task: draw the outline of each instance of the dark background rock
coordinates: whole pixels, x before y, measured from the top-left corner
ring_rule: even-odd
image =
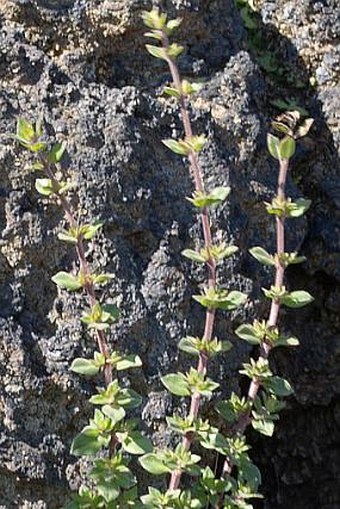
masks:
[[[234,342],[232,353],[211,363],[211,376],[220,382],[224,394],[246,388],[237,372],[251,351],[236,339],[233,331],[243,320],[265,315],[268,308],[259,289],[270,284],[271,275],[248,256],[247,249],[256,244],[274,248],[274,223],[267,218],[261,202],[273,196],[276,178],[276,163],[266,155],[265,137],[270,118],[278,113],[271,101],[295,98],[316,120],[310,136],[299,144],[288,185],[288,195],[312,197],[314,205],[306,218],[288,224],[288,249],[299,249],[309,259],[303,266],[288,272],[289,288],[307,288],[315,297],[315,303],[302,311],[282,312],[283,327],[300,337],[301,348],[276,352],[271,361],[275,371],[289,378],[296,389],[271,440],[250,433],[254,458],[263,473],[264,508],[338,509],[340,505],[339,396],[339,306],[339,145],[339,9],[336,1],[257,2],[257,28],[266,53],[260,53],[239,11],[230,0],[171,0],[161,3],[171,16],[178,13],[185,19],[177,37],[188,49],[180,64],[184,75],[202,77],[207,85],[193,104],[192,115],[196,131],[209,134],[209,143],[201,159],[208,185],[232,185],[231,199],[214,213],[215,235],[240,246],[240,253],[220,269],[220,283],[249,292],[250,300],[247,307],[231,314],[219,313],[216,333]],[[197,244],[199,230],[193,211],[185,199],[193,187],[186,167],[160,144],[160,139],[183,132],[173,104],[159,97],[160,88],[170,78],[166,66],[146,55],[140,13],[152,4],[142,0],[1,0],[0,9],[0,133],[13,132],[18,114],[33,118],[42,111],[50,135],[67,142],[69,160],[65,168],[78,185],[73,197],[81,215],[105,220],[104,233],[88,251],[95,264],[117,274],[105,297],[119,302],[123,317],[109,339],[143,358],[143,369],[133,374],[129,382],[144,395],[143,425],[162,444],[172,440],[163,423],[178,402],[165,394],[159,381],[160,374],[190,364],[188,359],[178,354],[177,343],[184,334],[200,334],[204,318],[202,310],[190,299],[206,275],[181,257],[180,250]],[[77,317],[83,308],[83,296],[59,293],[49,278],[57,271],[71,269],[75,262],[73,251],[55,239],[63,214],[35,193],[33,174],[24,169],[30,158],[6,142],[0,146],[0,221],[2,234],[0,262],[0,338],[0,478],[1,508],[61,508],[87,468],[69,454],[70,443],[91,412],[87,399],[95,385],[67,371],[73,358],[96,347],[80,325]]]

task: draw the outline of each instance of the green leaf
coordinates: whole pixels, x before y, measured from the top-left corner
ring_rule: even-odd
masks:
[[[169,20],[167,24],[166,25],[168,31],[171,32],[179,27],[182,22],[182,18],[177,18],[175,19]]]
[[[25,169],[27,169],[29,171],[44,171],[44,165],[40,162],[38,161],[34,163],[26,166]]]
[[[205,379],[205,380],[199,383],[193,384],[192,385],[192,391],[190,392],[197,392],[202,395],[207,397],[211,397],[213,391],[217,389],[219,386],[219,384],[208,378]]]
[[[105,284],[111,280],[115,277],[113,274],[107,273],[102,273],[104,274],[99,274],[94,276],[93,279],[93,283],[96,284]]]
[[[297,346],[299,343],[298,339],[294,337],[286,337],[279,334],[279,330],[275,327],[271,327],[264,321],[260,322],[255,319],[253,325],[247,324],[243,324],[234,332],[241,338],[253,345],[257,345],[265,342],[273,348],[279,346]]]
[[[295,139],[289,136],[285,136],[280,142],[279,145],[279,149],[280,159],[284,160],[288,160],[294,155],[296,147]]]
[[[56,164],[60,162],[64,154],[66,148],[66,144],[67,143],[64,142],[53,145],[48,155],[49,160],[52,164]]]
[[[228,247],[224,242],[218,245],[212,245],[208,248],[204,248],[199,251],[200,252],[189,249],[182,251],[182,255],[191,260],[197,263],[207,263],[210,259],[214,259],[218,262],[222,260],[231,256],[238,251],[238,247],[232,245]]]
[[[166,375],[161,378],[162,384],[173,394],[180,396],[188,396],[191,394],[189,386],[185,376],[181,373],[176,373],[178,374],[173,373],[173,374]]]
[[[181,140],[177,141],[173,139],[166,139],[162,140],[162,143],[173,152],[180,155],[185,156],[189,154],[191,150],[187,143]]]
[[[293,252],[291,253],[283,252],[285,253],[276,254],[275,257],[283,267],[286,267],[292,264],[298,264],[303,262],[307,259],[303,256],[298,256],[297,252]]]
[[[207,194],[202,192],[194,192],[193,198],[187,198],[192,204],[198,208],[204,208],[209,206],[213,206],[217,205],[221,203],[226,199],[230,192],[230,187],[219,186],[211,191],[211,192]]]
[[[160,59],[167,60],[168,58],[166,50],[162,47],[160,47],[152,45],[147,44],[146,47],[147,51],[154,57]]]
[[[133,431],[128,433],[117,433],[117,438],[121,443],[124,450],[130,454],[140,455],[152,452],[153,446],[150,440],[137,431]]]
[[[190,249],[185,249],[187,250],[183,250],[181,254],[185,257],[195,262],[200,263],[204,263],[206,262],[206,258],[200,253]]]
[[[111,322],[115,322],[119,319],[120,315],[120,312],[118,307],[114,304],[106,304],[102,306],[102,309],[103,313],[107,313],[110,317],[109,321]]]
[[[176,43],[171,43],[166,50],[166,54],[172,59],[176,59],[184,50],[184,47]],[[163,57],[158,57],[161,58]]]
[[[232,393],[229,400],[225,401],[219,401],[215,407],[217,411],[227,422],[232,423],[236,421],[243,415],[248,414],[251,405],[249,401],[244,397],[240,397],[234,393]]]
[[[160,13],[158,7],[154,7],[151,11],[143,11],[142,14],[142,18],[145,25],[150,28],[154,29],[161,30],[164,28],[167,21],[167,14],[163,13]]]
[[[156,454],[152,453],[149,453],[139,458],[139,461],[144,470],[154,475],[159,475],[164,474],[170,472],[170,470]]]
[[[212,309],[232,310],[245,303],[247,299],[247,295],[246,295],[241,292],[237,291],[233,291],[229,292],[225,290],[216,290],[213,288],[208,288],[210,289],[205,289],[203,294],[199,295],[194,295],[193,299],[200,303],[203,306]]]
[[[286,337],[282,336],[284,337],[280,337],[274,346],[299,346],[300,343],[299,342],[298,338],[294,337]]]
[[[108,329],[110,326],[110,324],[106,322],[94,322],[89,320],[89,316],[88,315],[84,315],[81,319],[81,321],[87,325],[89,329],[91,329],[101,331]]]
[[[265,203],[268,214],[273,214],[281,217],[285,216],[290,218],[291,217],[295,218],[303,215],[307,211],[311,204],[311,201],[302,198],[293,203],[290,198],[284,199],[274,197],[271,203]]]
[[[86,240],[90,240],[93,238],[100,228],[102,228],[104,223],[99,221],[96,221],[95,223],[87,225],[84,225],[81,229],[81,231],[83,235]]]
[[[275,260],[273,256],[271,255],[264,249],[261,247],[257,246],[250,249],[249,250],[250,253],[256,260],[265,265],[271,266],[275,266]]]
[[[237,419],[237,415],[234,410],[232,404],[228,401],[219,401],[215,406],[216,411],[220,414],[222,418],[224,418],[227,422],[232,423]]]
[[[36,153],[45,149],[46,147],[46,143],[42,142],[36,142],[38,143],[24,144],[22,145],[24,146],[30,150],[32,152]]]
[[[272,123],[272,127],[273,127],[275,131],[281,134],[283,133],[285,135],[292,134],[292,132],[288,125],[282,122],[274,121]]]
[[[178,347],[180,350],[190,354],[193,355],[197,356],[199,354],[200,350],[197,345],[197,344],[200,340],[199,338],[189,337],[190,336],[183,338],[179,341]]]
[[[102,501],[103,503],[102,497],[98,496],[98,494],[93,492],[93,491],[82,485],[79,490],[79,494],[74,497],[74,501],[67,505],[64,509],[103,509]]]
[[[222,341],[221,340],[220,345],[221,345],[220,352],[226,352],[230,351],[233,347],[233,345],[230,341],[226,340]]]
[[[301,290],[299,291],[294,291],[289,293],[285,295],[281,298],[281,302],[288,307],[293,308],[298,308],[302,307],[311,303],[314,299],[308,292]]]
[[[74,244],[77,244],[77,236],[75,236],[73,232],[69,230],[64,230],[60,232],[57,234],[59,240]]]
[[[223,243],[217,246],[212,246],[211,249],[212,256],[217,260],[221,260],[229,257],[236,253],[239,249],[237,246],[229,245],[231,246],[227,246]]]
[[[96,365],[94,360],[90,360],[82,358],[76,358],[72,363],[70,370],[76,373],[89,376],[93,376],[97,374],[98,374],[100,368]]]
[[[247,456],[241,456],[241,460],[238,466],[238,475],[247,485],[253,492],[257,492],[258,489],[262,482],[261,475],[260,471],[256,465],[251,462]]]
[[[311,200],[301,198],[297,200],[294,203],[295,206],[293,210],[290,210],[289,215],[290,217],[294,217],[294,218],[302,216],[305,212],[309,209],[312,202]]]
[[[111,419],[113,427],[115,425],[125,417],[126,413],[123,407],[114,407],[110,405],[104,405],[101,410],[104,415],[110,419]]]
[[[148,487],[149,492],[147,495],[143,495],[141,498],[143,505],[142,507],[145,507],[149,509],[154,509],[162,507],[170,507],[169,504],[173,501],[173,497],[178,497],[180,493],[180,490],[175,490],[170,493],[168,492],[164,494],[160,491],[155,489],[156,488]]]
[[[169,96],[176,97],[174,98],[178,99],[182,96],[181,95],[177,88],[171,87],[164,87],[163,92],[165,94]]]
[[[193,136],[189,139],[187,141],[188,145],[197,153],[201,152],[203,149],[207,141],[207,138],[204,136],[206,135],[196,135],[198,136]]]
[[[41,194],[45,196],[49,196],[55,192],[54,186],[52,180],[47,178],[40,178],[35,180],[35,187],[37,191]]]
[[[270,289],[261,288],[264,294],[267,298],[275,301],[282,302],[282,299],[288,295],[289,295],[284,286],[280,287],[274,286],[272,285]]]
[[[61,271],[63,272],[59,272],[51,278],[52,280],[58,287],[72,291],[78,290],[78,289],[82,288],[82,285],[80,281],[78,276],[75,276],[72,274],[65,272]]]
[[[103,330],[110,327],[111,324],[116,322],[119,317],[119,310],[115,305],[111,304],[106,305],[102,306],[97,302],[88,313],[84,314],[81,318],[81,321],[87,325],[90,329]]]
[[[159,41],[161,41],[162,37],[162,31],[160,30],[154,30],[144,33],[145,38],[146,37],[149,37],[155,39]]]
[[[96,483],[96,486],[98,493],[101,497],[101,502],[103,498],[109,505],[105,505],[105,506],[101,504],[99,507],[105,507],[110,508],[108,507],[113,507],[116,508],[117,506],[115,502],[117,498],[118,498],[120,494],[120,490],[118,486],[111,482],[106,482],[103,480]],[[110,501],[114,504],[111,506]],[[93,506],[88,506],[92,508]]]
[[[199,439],[201,446],[205,448],[206,449],[219,451],[222,455],[225,451],[224,450],[227,446],[227,442],[223,435],[220,433],[216,431],[217,432],[208,433],[200,433],[200,439]]]
[[[182,93],[186,96],[190,96],[193,94],[197,93],[203,88],[203,84],[201,83],[190,82],[187,80],[182,80],[181,87]]]
[[[294,391],[289,382],[283,378],[282,378],[278,376],[273,376],[263,381],[263,384],[266,389],[268,389],[277,396],[282,397],[288,396],[292,394],[293,394]]]
[[[128,508],[131,509],[145,509],[139,501],[138,491],[137,486],[133,486],[132,488],[127,490],[120,494],[120,500],[119,498],[120,505],[120,509]],[[106,509],[117,509],[114,507],[108,506],[108,508]]]
[[[172,416],[174,417],[166,417],[167,424],[172,430],[179,434],[184,435],[189,432],[194,432],[198,430],[201,424],[203,427],[205,423],[204,423],[198,419],[195,422],[191,417],[183,418],[177,415]]]
[[[235,331],[236,335],[242,339],[253,345],[257,345],[261,343],[260,339],[256,334],[254,327],[248,324],[242,324],[242,325],[238,327]]]
[[[98,405],[105,405],[118,404],[117,400],[119,389],[117,385],[117,381],[115,381],[110,383],[106,389],[98,389],[101,391],[97,394],[95,394],[90,397],[89,401],[91,404]]]
[[[278,421],[279,417],[278,413],[287,405],[284,401],[277,399],[276,395],[272,393],[268,395],[262,392],[262,399],[264,403],[264,408],[261,404],[261,400],[255,398],[254,405],[256,408],[256,412],[253,412],[257,418],[261,415],[261,412],[267,415],[269,419]],[[257,410],[259,413],[258,415]]]
[[[76,455],[74,456],[92,455],[96,454],[102,447],[104,445],[103,441],[99,440],[99,432],[91,427],[87,425],[81,433],[76,436],[72,443],[71,450],[71,454]],[[107,441],[109,442],[110,438],[108,437]]]
[[[267,143],[268,149],[269,151],[272,156],[273,157],[278,160],[280,159],[279,148],[279,139],[273,135],[269,133],[268,135],[267,133]]]
[[[188,337],[182,338],[179,343],[178,348],[183,351],[192,355],[198,356],[200,352],[204,352],[210,357],[220,353],[229,351],[232,347],[232,344],[228,341],[219,341],[215,338],[211,340],[207,340],[204,338],[192,337]]]
[[[17,127],[17,135],[19,139],[28,143],[32,142],[34,139],[36,135],[35,130],[33,124],[21,117],[18,118]]]
[[[253,428],[260,433],[266,436],[272,437],[271,436],[273,435],[275,426],[273,421],[269,420],[261,419],[252,419],[251,423]]]
[[[272,373],[269,367],[268,359],[264,359],[263,357],[259,357],[256,361],[250,357],[250,363],[243,363],[242,365],[244,369],[238,371],[245,375],[251,379],[256,378],[262,381],[267,378],[271,377]]]
[[[94,418],[90,420],[91,427],[96,430],[101,434],[106,434],[112,431],[113,427],[113,423],[112,423],[111,419],[107,418],[99,409],[95,409],[94,416]]]
[[[117,399],[117,403],[129,409],[135,408],[141,405],[142,401],[142,398],[138,393],[131,389],[122,389],[119,394]]]
[[[225,307],[222,307],[222,309],[232,310],[244,304],[247,300],[247,295],[239,291],[234,290],[234,291],[229,292],[227,301]]]
[[[130,355],[125,357],[121,360],[117,362],[116,367],[117,370],[120,371],[128,369],[142,366],[142,362],[139,356],[135,355]]]

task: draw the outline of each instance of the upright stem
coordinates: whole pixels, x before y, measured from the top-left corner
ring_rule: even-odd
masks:
[[[182,84],[176,61],[168,56],[167,61],[175,88],[180,92],[180,96],[179,100],[181,117],[186,138],[190,139],[193,135],[192,128],[187,105],[187,100],[185,96],[182,92]],[[190,171],[193,179],[196,192],[204,192],[204,184],[202,171],[199,162],[197,153],[192,150],[188,156],[190,167]],[[208,210],[205,206],[201,213],[201,219],[205,248],[208,253],[212,245],[212,239],[209,214]],[[215,317],[215,309],[209,307],[206,312],[204,332],[204,339],[208,341],[212,339]],[[214,289],[216,286],[216,261],[211,255],[206,263],[208,271],[208,287]],[[192,394],[189,416],[193,420],[197,418],[199,412],[201,397],[199,393]],[[197,371],[200,375],[205,375],[207,370],[208,356],[206,352],[200,352]],[[182,470],[176,470],[172,473],[169,485],[169,490],[175,490],[179,486],[182,474]],[[191,432],[187,432],[183,438],[182,443],[183,449],[189,450],[195,435]],[[162,41],[162,45],[166,50],[169,46],[169,42],[166,34],[163,32]]]
[[[81,233],[77,238],[76,250],[79,262],[81,272],[85,280],[85,288],[87,295],[89,304],[92,308],[97,302],[94,286],[90,277],[91,271],[86,259],[84,243]],[[68,223],[71,228],[76,227],[77,223],[70,203],[64,195],[59,193],[55,193],[64,211],[65,217]],[[41,155],[39,157],[47,176],[51,181],[55,189],[58,189],[59,184],[55,174],[55,166],[49,162],[46,158]],[[110,355],[106,337],[103,331],[96,330],[98,347],[101,353],[108,359]],[[107,362],[104,367],[104,376],[106,385],[109,385],[112,381],[112,372],[111,365]]]
[[[283,286],[284,279],[285,267],[282,263],[280,256],[285,252],[285,216],[276,216],[276,236],[277,254],[276,259],[275,286],[279,288]],[[289,164],[289,159],[280,160],[280,163],[277,191],[277,197],[283,201],[285,198],[285,189]],[[277,326],[280,307],[280,300],[274,299],[271,304],[268,322],[269,328],[274,328]],[[235,434],[243,434],[250,421],[250,410],[247,414],[242,414],[232,430]],[[255,378],[250,383],[248,394],[249,403],[253,403],[259,391],[261,384],[259,379]],[[269,343],[263,342],[260,358],[267,360],[272,347]],[[227,456],[224,463],[222,475],[225,476],[231,473],[233,465]],[[215,509],[222,508],[222,499]]]

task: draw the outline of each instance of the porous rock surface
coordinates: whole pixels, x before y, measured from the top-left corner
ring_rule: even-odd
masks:
[[[283,327],[300,337],[300,348],[276,352],[271,361],[274,370],[290,379],[296,391],[282,415],[273,439],[263,439],[250,433],[254,458],[263,472],[264,509],[338,509],[340,505],[339,311],[340,307],[339,220],[340,191],[339,172],[339,9],[335,0],[290,2],[255,2],[261,35],[291,68],[291,76],[268,74],[251,46],[244,20],[231,0],[167,0],[160,5],[171,14],[184,17],[178,37],[188,51],[179,61],[184,75],[201,77],[206,85],[191,107],[195,131],[209,133],[209,143],[201,158],[208,186],[231,185],[231,200],[214,212],[214,236],[238,244],[241,252],[222,267],[219,277],[222,284],[248,292],[249,304],[231,315],[218,313],[216,336],[233,340],[233,351],[211,363],[211,376],[220,383],[223,394],[246,389],[236,372],[251,351],[232,334],[237,324],[258,315],[265,317],[268,306],[263,300],[260,288],[271,284],[271,274],[249,257],[246,250],[256,244],[274,250],[274,223],[267,218],[261,203],[274,194],[277,164],[266,154],[265,135],[270,117],[278,113],[271,101],[293,97],[316,119],[312,133],[299,145],[288,184],[288,194],[293,197],[304,195],[313,199],[313,206],[307,217],[288,224],[288,249],[300,249],[309,261],[288,273],[288,287],[308,289],[315,297],[315,303],[302,311],[282,312]],[[143,426],[161,444],[173,440],[164,423],[178,401],[165,394],[159,380],[160,374],[189,366],[189,360],[178,353],[177,342],[185,334],[201,335],[204,313],[190,298],[204,280],[204,272],[181,258],[180,250],[196,245],[200,231],[190,204],[183,198],[192,192],[192,183],[185,164],[159,143],[162,138],[182,135],[175,105],[160,96],[161,87],[170,79],[166,67],[145,53],[140,12],[152,5],[145,0],[0,0],[0,134],[13,132],[18,114],[34,118],[42,111],[49,134],[59,140],[67,140],[68,156],[65,168],[77,185],[74,197],[79,216],[105,220],[104,231],[88,253],[94,264],[117,276],[105,291],[106,299],[119,302],[123,318],[112,332],[109,340],[142,357],[144,367],[131,375],[129,383],[143,395]],[[87,401],[96,384],[71,374],[67,368],[76,356],[93,353],[94,341],[79,324],[78,316],[84,306],[82,296],[59,292],[49,278],[59,270],[71,270],[75,263],[73,251],[55,239],[63,217],[58,207],[37,195],[27,155],[4,140],[0,147],[0,220],[1,226],[0,331],[0,508],[61,509],[87,469],[69,454],[70,443],[92,412]]]

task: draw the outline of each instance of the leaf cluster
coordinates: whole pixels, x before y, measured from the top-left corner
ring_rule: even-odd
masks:
[[[184,156],[188,156],[193,153],[198,153],[202,151],[207,141],[206,137],[203,135],[198,135],[196,136],[192,136],[183,140],[166,139],[162,140],[162,143],[173,152],[176,154]]]
[[[174,451],[169,449],[164,449],[160,450],[155,453],[150,453],[146,454],[139,459],[140,463],[145,470],[154,475],[159,475],[167,473],[170,473],[175,470],[181,470],[191,475],[199,475],[200,469],[197,465],[201,458],[201,457],[188,451],[180,444],[179,444]]]
[[[197,369],[191,368],[189,372],[185,374],[180,372],[176,373],[171,373],[160,378],[164,386],[173,394],[179,396],[189,396],[197,393],[203,396],[210,397],[214,391],[219,387],[218,383],[214,382],[203,374],[199,373]]]
[[[298,308],[303,307],[311,303],[314,299],[307,291],[301,290],[289,292],[286,290],[285,286],[280,287],[272,286],[269,290],[264,288],[262,289],[265,296],[269,299],[279,302],[284,305],[290,308]]]
[[[205,288],[201,295],[194,295],[192,298],[204,307],[211,309],[218,309],[230,311],[235,309],[245,303],[247,299],[247,295],[239,291],[234,290],[230,291],[222,289]]]
[[[246,341],[252,345],[261,345],[264,343],[268,344],[272,348],[280,346],[298,346],[299,342],[296,337],[292,336],[281,335],[278,328],[269,326],[266,321],[259,321],[255,320],[252,324],[243,324],[238,327],[235,332],[237,336]]]

